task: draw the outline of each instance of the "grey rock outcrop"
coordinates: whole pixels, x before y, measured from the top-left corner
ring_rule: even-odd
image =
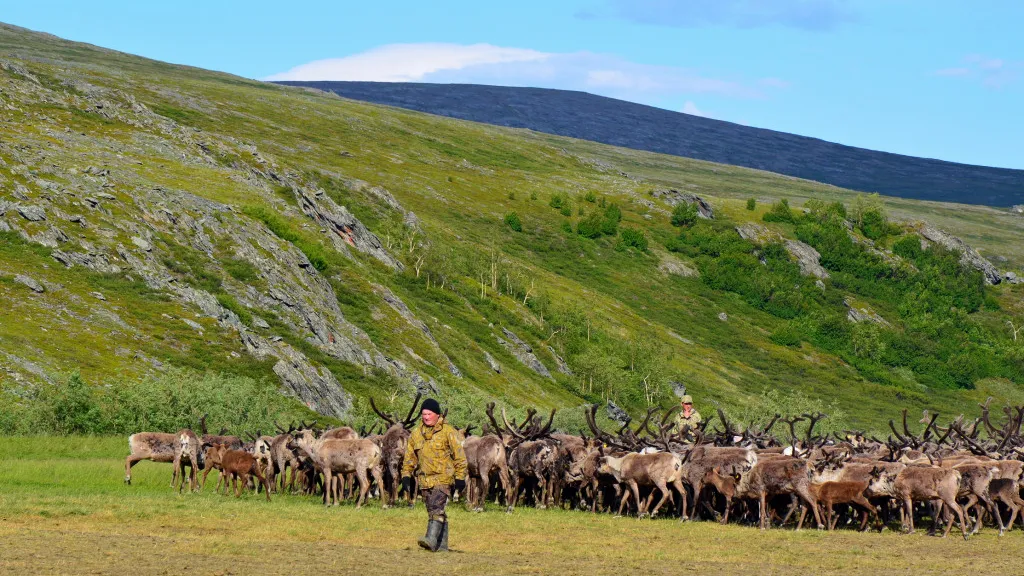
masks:
[[[876,312],[869,307],[865,306],[856,307],[848,298],[843,301],[848,308],[847,319],[852,322],[856,323],[867,322],[872,322],[887,327],[891,327],[891,324]]]
[[[659,270],[667,274],[676,275],[683,277],[696,277],[700,276],[699,271],[695,270],[679,259],[670,254],[664,254],[660,256]]]
[[[940,245],[950,250],[961,254],[960,262],[962,266],[981,271],[987,284],[999,284],[1002,280],[1002,276],[995,266],[962,240],[927,224],[923,224],[918,227],[918,233],[926,240]]]
[[[1011,212],[1018,214],[1024,215],[1024,204],[1020,205],[1015,205],[1010,208]]]
[[[270,357],[279,359],[272,369],[280,379],[284,387],[296,396],[314,411],[339,418],[345,418],[352,406],[351,396],[342,387],[335,377],[328,369],[312,365],[306,356],[286,343],[279,340],[272,342],[250,332],[243,331],[241,335],[243,343],[252,355],[259,359]]]
[[[680,399],[687,394],[687,388],[685,384],[681,382],[677,381],[671,381],[670,384],[672,386],[674,395]]]
[[[484,351],[485,360],[486,360],[490,368],[496,373],[500,374],[502,370],[500,365],[492,355],[488,352]]]
[[[606,412],[609,418],[613,421],[623,425],[629,423],[632,419],[626,411],[610,400],[606,407]]]
[[[572,376],[574,373],[562,357],[558,355],[554,348],[549,345],[546,347],[554,359],[556,363],[556,368],[560,373]]]
[[[37,293],[42,293],[46,291],[45,287],[38,281],[26,275],[19,274],[14,277],[14,281],[15,281],[27,287]]]
[[[34,222],[46,220],[46,216],[45,211],[42,207],[33,205],[18,205],[18,211],[24,219]]]
[[[684,202],[697,205],[698,216],[705,219],[714,219],[714,212],[712,207],[706,200],[695,194],[687,192],[682,192],[672,189],[661,189],[651,191],[650,195],[656,198],[661,199],[671,206],[675,206]]]
[[[812,276],[821,279],[825,279],[829,278],[829,274],[820,264],[820,253],[811,246],[803,242],[795,240],[786,240],[784,245],[789,254],[797,260],[801,274],[805,276]]]
[[[764,226],[753,222],[747,222],[735,228],[740,237],[755,244],[762,245],[779,237]]]
[[[511,331],[503,327],[502,332],[508,340],[495,335],[496,340],[518,360],[523,364],[541,376],[548,378],[552,378],[550,372],[533,352],[532,348]]]
[[[359,251],[370,255],[393,269],[400,271],[404,269],[404,265],[388,252],[377,237],[343,206],[338,205],[327,196],[316,197],[304,190],[296,190],[296,196],[304,213],[330,232],[335,247],[344,253],[348,252],[347,245]]]

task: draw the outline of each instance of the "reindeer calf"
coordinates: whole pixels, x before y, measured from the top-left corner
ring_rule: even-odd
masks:
[[[833,505],[838,504],[848,504],[855,505],[863,510],[863,517],[859,531],[865,530],[867,526],[869,513],[873,516],[877,523],[881,524],[876,508],[866,498],[865,493],[870,483],[867,479],[862,481],[833,481],[810,485],[810,490],[824,510],[826,527],[830,532],[834,529],[838,516],[833,519]]]
[[[260,469],[257,459],[254,455],[242,450],[232,450],[223,445],[216,445],[212,451],[213,461],[219,466],[225,478],[225,492],[227,488],[227,482],[226,478],[230,477],[236,497],[240,497],[242,491],[248,486],[250,475],[254,475],[264,486],[267,501],[270,502],[270,483]]]

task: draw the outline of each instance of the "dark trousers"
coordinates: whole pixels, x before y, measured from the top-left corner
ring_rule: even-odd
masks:
[[[436,520],[444,522],[446,519],[446,507],[450,494],[450,488],[447,486],[436,486],[432,488],[421,490],[421,497],[425,504],[428,514],[430,520]]]

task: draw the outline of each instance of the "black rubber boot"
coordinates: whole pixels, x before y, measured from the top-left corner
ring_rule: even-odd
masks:
[[[449,524],[446,519],[443,523],[441,532],[436,552],[445,552],[449,551],[448,544]]]
[[[438,544],[443,530],[443,523],[438,520],[429,520],[426,535],[420,538],[418,542],[419,546],[432,552],[436,552],[438,548]]]

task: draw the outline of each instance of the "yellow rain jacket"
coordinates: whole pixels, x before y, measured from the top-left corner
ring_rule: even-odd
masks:
[[[419,489],[428,489],[438,486],[451,486],[456,479],[465,480],[468,473],[467,461],[462,445],[461,435],[441,417],[433,427],[426,427],[422,422],[412,430],[404,457],[402,471],[402,477],[410,476],[416,471]]]

